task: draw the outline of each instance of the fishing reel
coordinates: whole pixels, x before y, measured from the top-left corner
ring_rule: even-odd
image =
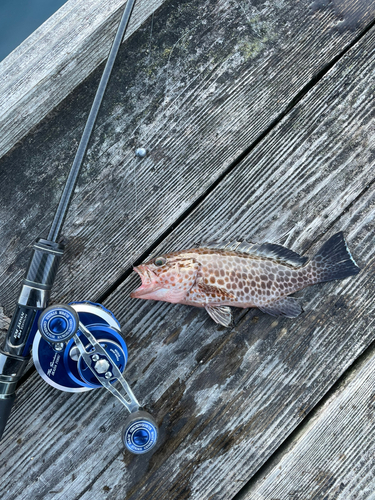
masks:
[[[90,302],[75,302],[68,305],[54,305],[47,308],[41,313],[38,323],[38,329],[33,342],[32,353],[35,366],[38,372],[45,381],[55,388],[67,392],[85,392],[103,387],[112,393],[126,408],[130,413],[125,422],[122,434],[124,446],[133,454],[142,454],[151,450],[156,444],[158,433],[157,424],[150,414],[140,409],[140,405],[122,374],[125,369],[128,357],[127,346],[120,334],[120,325],[112,313],[101,305]],[[120,382],[123,394],[114,386],[115,382]]]

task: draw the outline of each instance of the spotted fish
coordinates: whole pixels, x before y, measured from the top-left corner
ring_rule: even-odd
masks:
[[[214,321],[224,326],[229,326],[232,320],[230,306],[245,308],[254,307],[273,316],[297,317],[303,310],[296,298],[290,297],[290,294],[316,283],[345,278],[356,274],[360,271],[349,251],[342,232],[339,232],[326,241],[315,256],[310,260],[280,245],[269,243],[260,244],[245,242],[214,242],[203,244],[199,247],[175,252],[159,256],[134,268],[141,278],[143,284],[130,295],[134,298],[149,299],[204,307]]]

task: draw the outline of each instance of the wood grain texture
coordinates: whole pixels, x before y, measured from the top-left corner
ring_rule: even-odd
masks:
[[[64,235],[68,246],[55,287],[55,300],[99,298],[148,247],[181,216],[274,120],[311,78],[352,41],[374,16],[374,12],[361,10],[356,25],[342,29],[336,12],[330,5],[314,11],[308,1],[274,2],[251,7],[227,0],[173,2],[169,0],[122,47],[66,224]],[[31,241],[48,231],[101,72],[100,68],[10,153],[0,160],[0,184],[8,187],[1,197],[0,216],[0,238],[4,243],[0,265],[0,303],[8,315],[12,313],[21,280],[29,258]],[[146,147],[150,153],[142,162],[134,157],[134,150],[139,145]],[[361,3],[356,2],[353,8],[359,10]]]
[[[0,62],[0,157],[6,153],[47,115],[107,57],[125,4],[125,0],[69,0],[52,16],[6,58]],[[162,0],[137,0],[125,38],[129,38],[150,15],[162,4]]]
[[[285,499],[302,500],[306,499],[345,500],[355,499],[362,500],[370,500],[374,498],[375,487],[374,464],[375,449],[374,422],[375,398],[375,348],[371,351],[340,385],[319,411],[298,433],[285,451],[277,457],[262,477],[248,489],[239,495],[238,500],[281,500]]]
[[[236,310],[236,326],[230,330],[217,326],[201,309],[130,300],[128,294],[138,280],[132,276],[105,302],[119,317],[129,346],[130,360],[126,375],[136,394],[152,412],[160,424],[160,441],[154,453],[143,457],[130,456],[121,450],[119,429],[125,413],[113,399],[102,392],[80,395],[62,394],[47,386],[34,375],[22,388],[2,449],[3,473],[1,483],[6,499],[34,498],[79,499],[99,498],[124,499],[230,499],[273,452],[345,370],[373,339],[373,314],[375,250],[374,239],[375,176],[373,167],[375,143],[372,98],[374,92],[375,34],[373,29],[326,76],[305,98],[162,244],[160,250],[180,248],[203,235],[227,238],[242,236],[258,241],[265,239],[286,244],[297,251],[312,254],[334,231],[345,230],[352,253],[363,270],[356,278],[311,287],[302,293],[305,314],[295,320],[277,319],[252,311]],[[23,480],[14,484],[22,473]]]

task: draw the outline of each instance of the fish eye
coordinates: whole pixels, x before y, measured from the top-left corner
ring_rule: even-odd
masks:
[[[166,259],[163,257],[157,257],[154,262],[154,264],[158,267],[162,266],[166,263]]]

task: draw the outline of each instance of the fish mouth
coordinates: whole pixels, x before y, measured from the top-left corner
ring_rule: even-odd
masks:
[[[155,284],[156,276],[147,266],[142,264],[132,269],[141,277],[142,283],[140,287],[135,290],[131,292],[130,297],[133,298],[139,298],[151,292],[158,290],[160,288]]]

